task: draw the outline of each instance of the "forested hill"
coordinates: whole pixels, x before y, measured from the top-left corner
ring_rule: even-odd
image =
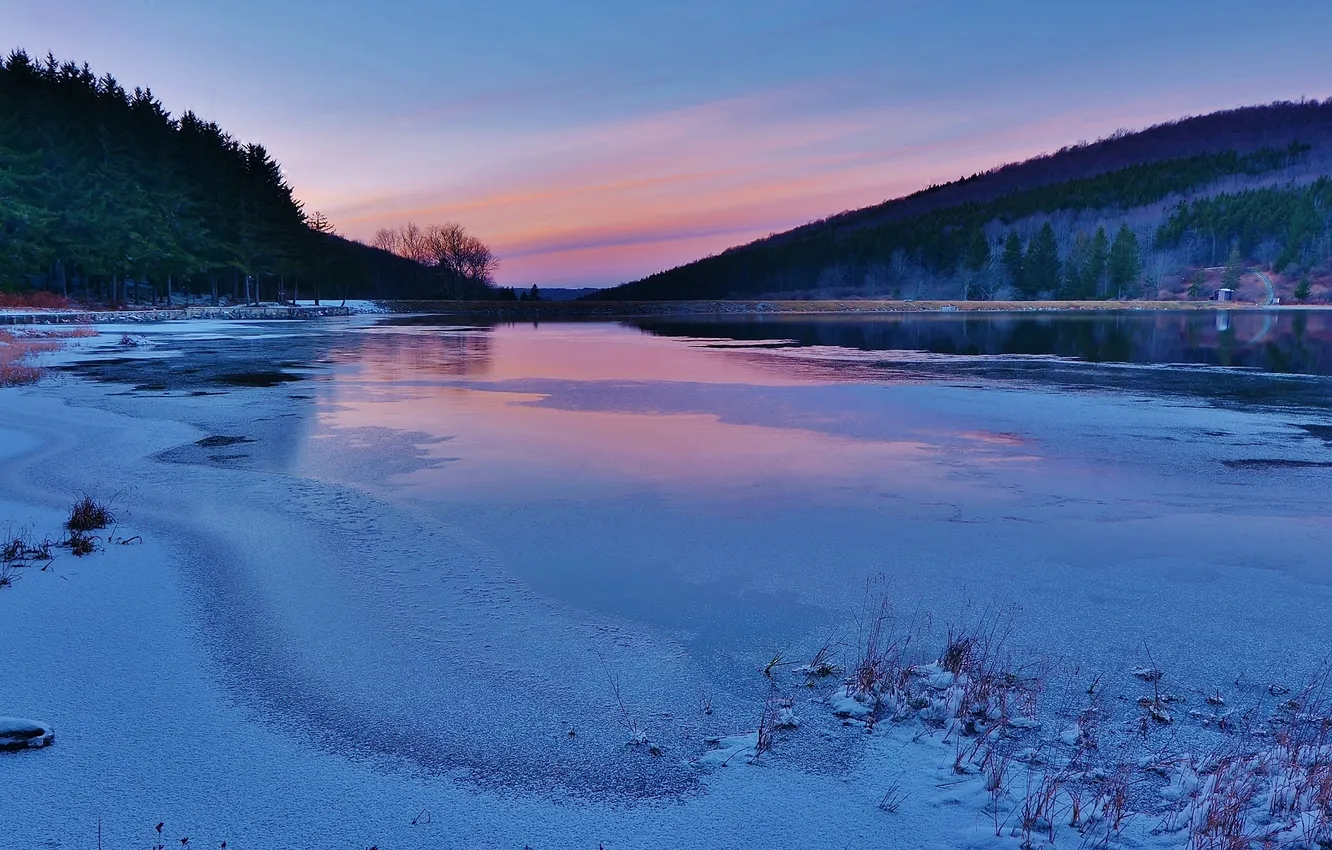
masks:
[[[107,302],[169,298],[170,293],[229,299],[380,297],[393,298],[488,297],[496,293],[486,282],[339,237],[324,217],[303,210],[275,159],[259,144],[243,143],[190,111],[174,119],[147,89],[126,90],[112,75],[97,76],[85,65],[35,60],[17,51],[0,63],[0,288],[46,288],[72,296]]]
[[[1225,267],[1229,285],[1250,268],[1263,265],[1279,274],[1279,284],[1309,300],[1330,292],[1329,256],[1332,250],[1332,194],[1326,176],[1332,173],[1332,104],[1331,100],[1276,103],[1188,118],[1133,133],[1121,131],[1108,138],[995,169],[868,208],[845,212],[598,294],[598,298],[655,299],[775,296],[793,297],[1024,298],[1203,297],[1218,280],[1205,269]]]

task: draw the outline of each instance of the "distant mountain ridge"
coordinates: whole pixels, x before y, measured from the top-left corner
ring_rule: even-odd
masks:
[[[568,288],[564,287],[541,287],[539,291],[542,300],[553,301],[571,301],[579,299],[600,291],[597,287]]]
[[[829,217],[840,224],[866,226],[959,203],[988,201],[1013,192],[1066,181],[1089,178],[1131,167],[1167,160],[1230,152],[1247,154],[1266,149],[1285,149],[1294,143],[1311,144],[1322,137],[1332,149],[1332,98],[1325,102],[1289,102],[1228,110],[1162,123],[1137,132],[1122,130],[1096,142],[1074,145],[1020,162],[1007,164],[947,184],[933,186],[900,199]]]
[[[1245,263],[1281,263],[1315,279],[1310,289],[1320,290],[1332,251],[1332,226],[1320,201],[1319,179],[1332,173],[1332,101],[1279,102],[1180,119],[1135,132],[1121,131],[1094,143],[1075,145],[865,208],[839,213],[604,292],[595,297],[632,299],[779,296],[794,297],[993,297],[1006,293],[1029,297],[1065,297],[1075,291],[1098,297],[1182,296],[1197,268],[1225,263],[1235,247]],[[1266,197],[1266,208],[1229,220],[1173,228],[1163,242],[1158,236],[1185,203],[1275,189],[1284,197]],[[1109,249],[1111,235],[1132,235],[1138,250],[1132,280],[1112,286],[1095,252]],[[1273,224],[1273,206],[1322,208],[1320,222],[1297,221],[1295,230]],[[1043,252],[1041,280],[1023,279],[1023,265],[1038,234]],[[1010,233],[1021,241],[1022,262],[1014,265]]]

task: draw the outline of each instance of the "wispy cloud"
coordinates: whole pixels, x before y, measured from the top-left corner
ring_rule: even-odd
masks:
[[[539,263],[546,254],[563,265],[593,259],[584,276],[595,283],[613,282],[653,271],[663,261],[659,249],[635,263],[630,253],[605,248],[679,243],[695,250],[701,240],[712,249],[855,204],[874,202],[918,182],[911,159],[928,154],[922,140],[968,119],[944,113],[929,115],[898,108],[824,110],[810,91],[781,90],[538,134],[524,134],[519,145],[512,134],[497,134],[490,147],[507,153],[472,175],[451,175],[432,184],[398,191],[328,199],[327,210],[349,234],[367,234],[383,224],[404,220],[459,219],[493,243],[501,254],[504,279],[518,281],[543,278]]]

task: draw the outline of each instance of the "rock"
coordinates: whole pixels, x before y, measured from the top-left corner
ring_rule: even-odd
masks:
[[[0,716],[0,751],[16,751],[25,749],[46,747],[53,743],[54,733],[49,724],[27,719]]]

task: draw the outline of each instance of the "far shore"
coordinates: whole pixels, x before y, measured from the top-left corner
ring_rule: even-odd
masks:
[[[653,316],[718,316],[786,314],[809,315],[858,315],[967,312],[982,313],[1019,313],[1165,311],[1328,310],[1332,304],[1268,305],[1250,302],[1176,301],[998,301],[952,300],[793,300],[755,299],[747,300],[601,301],[514,301],[373,300],[292,305],[279,304],[131,309],[0,309],[0,325],[140,323],[206,319],[219,320],[306,319],[347,316],[360,313],[542,318],[623,318]]]
[[[990,301],[960,300],[934,301],[889,300],[754,300],[605,301],[377,301],[378,305],[391,313],[425,313],[463,316],[605,318],[678,315],[867,314],[962,312],[1101,312],[1207,310],[1218,311],[1257,310],[1330,309],[1332,305],[1292,305],[1270,306],[1249,302],[1175,301]]]

